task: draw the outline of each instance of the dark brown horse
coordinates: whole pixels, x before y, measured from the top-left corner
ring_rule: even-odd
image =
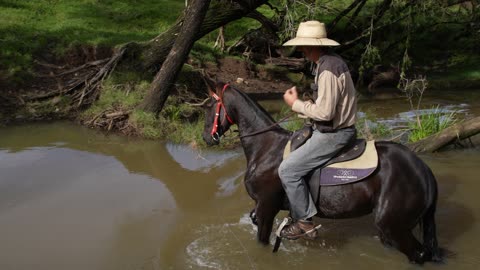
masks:
[[[317,216],[324,218],[350,218],[362,216],[373,212],[375,225],[379,232],[380,238],[383,244],[393,246],[405,254],[411,262],[420,263],[427,261],[441,261],[441,255],[437,243],[435,219],[434,219],[437,197],[437,185],[436,180],[428,166],[405,146],[391,142],[375,142],[379,158],[378,168],[372,175],[362,181],[351,184],[334,186],[325,186],[321,188]],[[244,93],[227,85],[207,82],[210,86],[210,93],[212,97],[203,104],[206,110],[205,127],[203,138],[208,145],[218,144],[222,135],[234,124],[238,126],[241,142],[247,161],[247,168],[245,178],[245,186],[249,195],[257,203],[254,212],[258,229],[257,239],[264,244],[268,244],[275,216],[279,211],[288,209],[288,203],[277,170],[282,160],[282,153],[291,133],[277,125],[264,109]],[[423,245],[412,235],[412,229],[419,224],[423,225]]]

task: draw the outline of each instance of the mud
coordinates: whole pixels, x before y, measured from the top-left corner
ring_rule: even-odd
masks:
[[[230,57],[220,59],[218,65],[212,64],[207,64],[206,69],[210,74],[214,74],[217,78],[219,80],[230,83],[232,85],[241,89],[245,92],[259,98],[279,97],[285,90],[293,86],[295,84],[288,79],[286,75],[278,77],[277,74],[272,74],[268,71],[250,63],[244,60]]]

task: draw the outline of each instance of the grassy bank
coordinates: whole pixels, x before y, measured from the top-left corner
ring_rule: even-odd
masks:
[[[183,11],[185,0],[161,0],[157,1],[137,0],[76,0],[55,0],[33,1],[4,0],[0,2],[0,89],[6,84],[15,91],[20,89],[23,83],[30,81],[38,63],[59,59],[74,58],[76,52],[86,49],[112,48],[122,43],[147,41],[169,28]],[[184,104],[189,98],[183,89],[192,87],[193,66],[186,65],[177,83],[175,94],[169,97],[165,107],[158,119],[154,115],[137,109],[150,85],[151,78],[129,71],[116,70],[103,86],[101,94],[92,106],[80,112],[79,120],[86,125],[107,130],[114,130],[137,136],[154,139],[160,138],[197,145],[203,143],[200,136],[203,126],[202,112]],[[435,34],[425,31],[419,32],[412,39],[410,54],[416,65],[433,65],[424,71],[431,74],[430,87],[443,87],[474,88],[480,85],[479,56],[471,57],[467,53],[473,50],[468,36],[460,42],[452,42],[449,30],[460,28],[457,24],[450,25]],[[67,97],[59,97],[52,100],[42,100],[27,104],[10,117],[28,120],[72,117],[74,110]],[[195,44],[190,55],[190,65],[203,66],[207,63],[215,63],[228,55],[213,47],[218,34],[218,30],[205,36]],[[382,56],[377,64],[387,65],[398,62],[404,52],[403,45],[392,47],[386,43],[397,39],[398,31],[387,30],[375,33],[372,44],[378,47]],[[334,10],[342,10],[354,1],[325,1],[325,6],[313,12],[306,6],[290,7],[293,15],[303,19],[316,19],[330,23],[336,16]],[[297,84],[304,78],[303,74],[285,73],[286,68],[256,63],[240,49],[234,57],[243,60],[248,57],[248,67],[268,74],[269,80],[284,77]],[[259,22],[250,18],[244,18],[227,25],[225,31],[226,48],[233,45],[250,30],[262,26]],[[386,127],[379,123],[371,125],[362,123],[376,123],[374,118],[359,123],[365,137],[386,137],[388,132]],[[359,40],[343,55],[353,67],[357,66],[365,47],[365,40]],[[337,23],[336,37],[347,40],[353,38],[356,33],[345,18]],[[379,1],[369,1],[359,16],[359,24],[370,17]],[[301,126],[301,119],[285,123],[286,129],[295,130]],[[258,10],[270,19],[274,16],[274,11],[265,5]],[[285,1],[271,0],[276,8],[284,8]],[[238,142],[233,134],[227,141],[233,145]],[[403,29],[407,25],[403,22],[395,26],[394,30]],[[436,40],[444,36],[449,36],[440,45]],[[287,38],[285,28],[279,34],[281,38]],[[285,111],[274,117],[280,120]],[[404,38],[394,44],[405,44]],[[417,23],[423,24],[427,15]],[[3,97],[0,92],[0,106]]]
[[[147,41],[163,32],[171,26],[182,12],[185,6],[185,0],[165,0],[153,1],[123,0],[119,1],[109,0],[100,1],[84,0],[62,0],[28,1],[5,0],[0,2],[0,79],[13,83],[17,85],[30,78],[36,60],[62,58],[72,48],[79,45],[101,47],[110,47],[129,42],[140,42]],[[253,19],[244,18],[229,25],[225,35],[227,46],[232,44],[250,29],[261,25]],[[194,48],[192,53],[197,55],[197,59],[212,60],[212,48],[219,31],[215,31],[204,37]],[[267,14],[269,9],[263,8]]]
[[[143,1],[132,1],[128,0],[116,1],[111,0],[99,1],[84,0],[72,1],[49,0],[45,1],[23,1],[5,0],[0,2],[0,47],[0,69],[6,79],[20,81],[26,78],[32,70],[34,64],[33,59],[54,55],[60,57],[71,47],[79,44],[100,46],[111,46],[132,41],[145,41],[157,35],[169,27],[176,19],[184,7],[184,1],[175,0]]]

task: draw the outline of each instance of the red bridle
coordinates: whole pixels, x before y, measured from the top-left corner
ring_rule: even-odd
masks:
[[[220,112],[223,107],[224,112],[224,116],[221,123],[223,124],[225,120],[226,119],[227,119],[229,123],[233,125],[234,123],[232,119],[230,118],[224,105],[223,102],[222,98],[226,89],[228,88],[229,84],[225,84],[222,90],[221,97],[220,97],[215,93],[214,92],[212,96],[217,102],[215,114],[215,117],[211,133],[212,138],[216,141],[220,140],[219,139],[219,136],[217,131],[218,129],[218,125],[220,116]]]

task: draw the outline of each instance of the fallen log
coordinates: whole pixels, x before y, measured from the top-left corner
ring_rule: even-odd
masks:
[[[448,145],[456,143],[475,135],[480,133],[480,116],[462,122],[445,129],[438,133],[416,142],[407,145],[411,150],[418,153],[423,152],[434,152]]]
[[[304,69],[306,62],[303,58],[291,58],[281,57],[279,58],[269,58],[265,60],[266,63],[278,66],[282,66],[286,67],[291,70],[300,71]]]

